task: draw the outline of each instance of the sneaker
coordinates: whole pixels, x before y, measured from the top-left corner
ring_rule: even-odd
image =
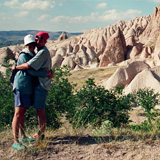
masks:
[[[38,142],[31,145],[35,147],[40,145],[41,143],[42,142]]]
[[[12,146],[12,148],[19,150],[21,150],[25,149],[25,145],[24,147],[21,143],[14,143]]]
[[[19,142],[30,142],[35,141],[35,138],[27,137],[23,138],[21,138],[20,137]]]
[[[30,137],[35,139],[36,138],[37,138],[41,140],[44,140],[45,136],[45,135],[40,133],[40,131],[37,132],[39,133],[32,136]]]
[[[36,135],[31,136],[31,138],[35,138],[34,139],[38,137],[38,134],[34,134]]]

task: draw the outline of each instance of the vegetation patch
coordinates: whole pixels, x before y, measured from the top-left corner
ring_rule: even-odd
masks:
[[[49,153],[54,150],[56,155],[61,151],[53,147],[52,145],[65,143],[70,144],[92,144],[90,143],[99,144],[104,143],[103,147],[103,148],[112,150],[117,148],[115,144],[106,145],[105,143],[110,143],[128,140],[133,141],[143,141],[148,144],[149,144],[158,139],[160,135],[160,125],[159,110],[155,108],[159,103],[159,94],[154,92],[154,90],[147,88],[138,90],[137,92],[126,95],[123,95],[123,85],[113,90],[107,90],[103,87],[95,83],[95,79],[91,78],[87,79],[81,88],[75,89],[76,85],[71,80],[71,73],[68,67],[54,69],[55,75],[52,81],[52,87],[48,94],[46,109],[47,122],[46,139],[41,145],[33,149],[28,148],[27,150],[22,153],[13,153],[13,156],[23,157],[25,160],[29,155],[33,158],[44,154],[41,153]],[[14,112],[14,103],[12,89],[9,79],[10,74],[8,71],[8,76],[0,76],[0,130],[0,148],[5,151],[9,147],[11,147],[12,141],[12,137],[11,124]],[[26,131],[30,136],[36,132],[35,126],[37,125],[37,116],[34,109],[30,108],[26,114],[25,120],[26,126],[29,126]],[[133,123],[130,117],[133,108],[137,107],[141,107],[140,113],[136,115],[145,117],[145,120],[138,124]],[[107,69],[101,68],[101,72],[106,72]],[[93,74],[100,74],[97,69]],[[110,75],[113,70],[108,70]],[[85,71],[88,76],[90,71]],[[81,74],[79,70],[77,74]]]

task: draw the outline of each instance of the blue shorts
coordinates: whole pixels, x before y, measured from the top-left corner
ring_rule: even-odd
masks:
[[[20,106],[28,109],[31,105],[31,94],[22,94],[16,89],[15,88],[14,93],[15,107],[19,107]]]
[[[34,89],[33,102],[33,107],[36,109],[45,109],[45,107],[47,96],[48,91],[42,88],[41,85],[37,85]]]

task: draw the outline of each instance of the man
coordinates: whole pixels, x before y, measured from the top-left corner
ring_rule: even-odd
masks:
[[[12,70],[16,69],[20,70],[24,70],[32,68],[36,70],[42,69],[46,71],[50,71],[51,69],[51,57],[49,52],[45,45],[47,42],[48,37],[49,39],[49,34],[46,32],[42,32],[42,31],[38,33],[37,33],[35,38],[37,45],[37,52],[35,56],[30,60],[26,63],[13,67],[12,66]],[[51,84],[51,79],[48,77],[38,77],[37,81],[36,79],[35,81],[34,96],[33,105],[36,110],[38,115],[38,119],[40,128],[38,135],[40,136],[38,137],[43,139],[46,126],[45,106],[46,98],[49,88],[50,90]],[[52,72],[52,76],[53,78],[53,74]]]

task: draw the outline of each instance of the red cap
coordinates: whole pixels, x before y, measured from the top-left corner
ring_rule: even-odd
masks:
[[[46,41],[49,37],[49,34],[46,32],[40,31],[42,32],[37,33],[36,35],[40,37],[43,37]]]

